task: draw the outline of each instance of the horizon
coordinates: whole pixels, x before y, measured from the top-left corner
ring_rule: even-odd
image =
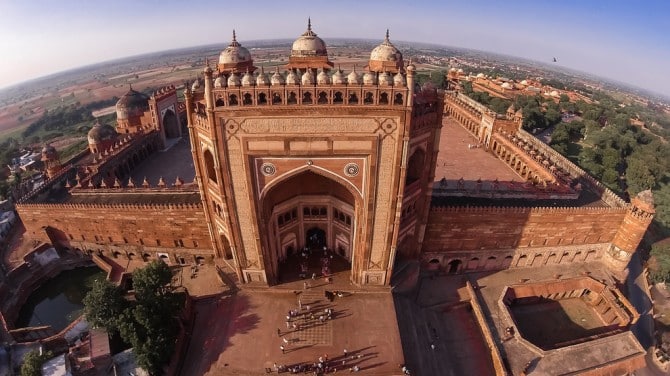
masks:
[[[10,89],[26,82],[93,65],[165,51],[229,44],[233,28],[242,44],[263,40],[293,40],[304,32],[311,12],[312,28],[324,40],[351,39],[382,40],[388,27],[392,42],[431,44],[449,48],[459,48],[519,58],[549,65],[554,55],[558,60],[556,68],[574,70],[651,92],[670,98],[670,80],[665,73],[665,61],[670,60],[670,49],[658,47],[670,45],[670,37],[661,32],[670,3],[650,2],[641,7],[622,1],[615,1],[604,4],[583,4],[577,0],[552,4],[523,0],[511,4],[481,1],[447,5],[434,1],[411,5],[397,1],[387,2],[384,8],[345,0],[336,9],[329,5],[327,15],[314,15],[314,9],[298,15],[289,4],[299,4],[291,0],[278,9],[274,4],[266,9],[260,3],[253,22],[238,17],[249,13],[247,7],[235,4],[224,4],[225,14],[201,23],[202,14],[217,14],[206,9],[221,7],[214,0],[204,0],[186,7],[172,0],[161,2],[153,0],[137,4],[128,0],[120,0],[113,8],[99,4],[80,3],[70,0],[53,4],[45,0],[30,4],[8,2],[0,5],[0,32],[11,37],[0,40],[0,45],[7,53],[0,65],[0,90]],[[358,13],[371,15],[369,22],[359,21]],[[328,3],[316,1],[312,8]],[[35,29],[33,22],[45,27]],[[342,31],[343,24],[353,24]],[[45,68],[45,55],[50,66]]]

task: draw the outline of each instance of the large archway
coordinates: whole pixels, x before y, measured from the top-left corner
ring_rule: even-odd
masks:
[[[165,138],[177,138],[181,136],[178,119],[174,112],[170,109],[168,109],[163,116],[162,122],[165,133]]]
[[[265,233],[263,250],[267,277],[270,284],[290,283],[304,278],[321,277],[331,277],[349,280],[351,276],[351,262],[355,251],[356,201],[354,194],[342,183],[313,171],[306,170],[282,181],[271,188],[262,199],[262,205]]]

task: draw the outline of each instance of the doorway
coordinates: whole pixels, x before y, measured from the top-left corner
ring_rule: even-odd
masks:
[[[308,248],[313,249],[318,249],[323,248],[326,244],[326,232],[322,229],[318,227],[313,227],[308,229],[306,233],[306,241],[305,243]]]

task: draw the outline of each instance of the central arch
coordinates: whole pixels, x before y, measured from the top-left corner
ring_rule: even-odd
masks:
[[[340,182],[311,170],[305,170],[273,184],[264,194],[262,200],[262,214],[264,231],[263,252],[267,279],[270,284],[277,284],[293,282],[313,275],[349,279],[351,275],[351,262],[355,251],[357,215],[357,197],[351,188]]]
[[[181,137],[180,130],[177,117],[174,112],[169,108],[165,113],[163,117],[163,121],[162,121],[165,132],[165,138],[174,138]]]

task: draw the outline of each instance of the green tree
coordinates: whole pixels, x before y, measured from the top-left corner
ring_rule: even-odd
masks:
[[[84,305],[84,313],[88,322],[94,327],[99,327],[104,328],[110,333],[118,331],[118,320],[127,304],[123,297],[121,290],[115,284],[105,279],[99,279],[94,281],[92,288],[85,297],[83,301]]]
[[[650,271],[650,279],[655,282],[665,282],[670,281],[670,243],[667,242],[663,243],[657,243],[652,246],[650,253],[650,259],[648,264]]]
[[[654,187],[656,184],[656,177],[650,169],[648,164],[644,159],[635,157],[628,158],[628,165],[626,171],[626,179],[628,186],[629,193],[633,195],[650,188]]]
[[[20,371],[20,376],[42,376],[42,365],[53,356],[51,352],[45,352],[41,354],[36,350],[32,350],[24,356]]]
[[[175,295],[170,285],[172,273],[168,266],[160,261],[154,261],[144,268],[136,270],[133,274],[133,285],[135,290],[136,304],[124,311],[119,321],[119,330],[122,338],[133,346],[133,350],[139,365],[152,374],[160,374],[162,368],[169,360],[173,352],[179,329],[178,316],[182,303],[179,295]]]

